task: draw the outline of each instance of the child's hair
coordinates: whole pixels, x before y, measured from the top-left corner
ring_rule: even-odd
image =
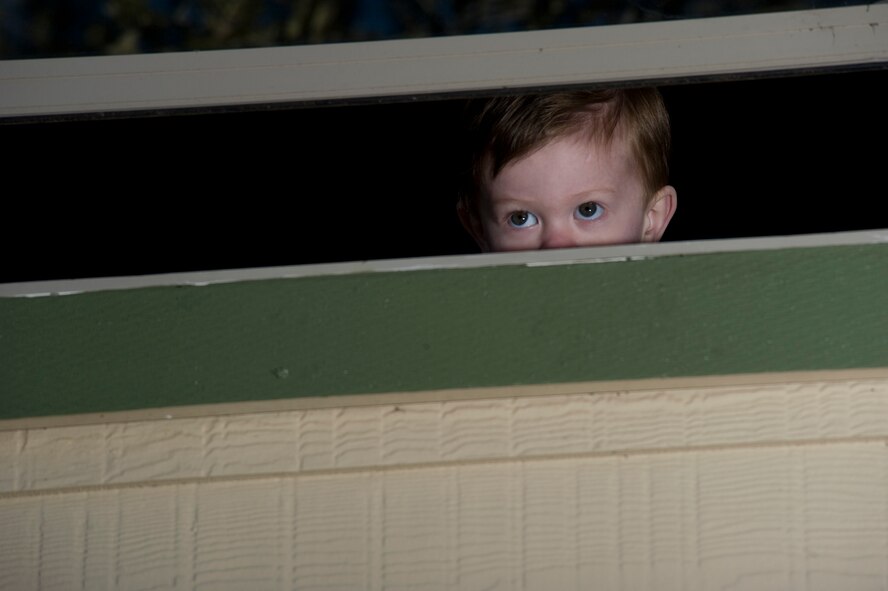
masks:
[[[669,119],[660,93],[654,88],[578,90],[541,94],[506,96],[470,101],[466,109],[470,160],[463,171],[459,197],[467,207],[476,207],[479,193],[486,179],[496,177],[506,165],[543,147],[554,139],[578,133],[586,134],[588,140],[608,144],[618,128],[625,136],[642,177],[647,199],[668,183],[668,159],[671,139]]]

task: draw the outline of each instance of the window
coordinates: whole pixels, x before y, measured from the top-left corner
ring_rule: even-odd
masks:
[[[0,80],[12,91],[0,98],[5,133],[19,149],[5,158],[8,170],[33,170],[27,195],[51,195],[53,206],[31,197],[13,201],[4,234],[6,252],[23,252],[21,244],[52,244],[46,255],[31,249],[4,267],[4,281],[147,273],[469,253],[476,251],[453,215],[452,172],[460,98],[468,94],[492,92],[511,76],[515,87],[540,89],[580,83],[660,84],[672,114],[674,130],[673,178],[681,204],[665,240],[804,233],[886,227],[886,203],[878,198],[880,158],[863,139],[885,136],[887,123],[877,113],[885,103],[887,5],[804,12],[597,28],[594,35],[580,29],[460,38],[471,46],[460,57],[455,38],[345,45],[163,55],[0,62]],[[606,49],[620,39],[621,65],[594,57],[594,47]],[[296,72],[313,73],[307,81],[292,79]],[[762,36],[774,46],[762,52]],[[290,90],[271,91],[276,82]],[[698,45],[685,54],[684,42]],[[672,57],[656,52],[671,47]],[[203,62],[208,70],[189,70]]]

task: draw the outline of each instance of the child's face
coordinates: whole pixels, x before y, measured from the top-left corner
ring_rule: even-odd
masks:
[[[676,192],[670,187],[663,187],[647,205],[644,186],[625,139],[617,134],[607,146],[576,135],[556,139],[531,155],[507,164],[494,179],[488,179],[482,188],[478,219],[474,221],[470,230],[483,249],[493,251],[525,250],[642,242],[659,240],[674,210]]]

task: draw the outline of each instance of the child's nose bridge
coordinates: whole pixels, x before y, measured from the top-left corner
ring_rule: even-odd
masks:
[[[547,249],[572,247],[578,245],[577,240],[573,232],[573,225],[567,221],[556,218],[549,221],[543,225],[543,232],[541,248]]]

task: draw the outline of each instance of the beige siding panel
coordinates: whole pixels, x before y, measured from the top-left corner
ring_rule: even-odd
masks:
[[[0,433],[0,590],[93,589],[387,589],[551,590],[572,589],[740,590],[797,589],[888,590],[888,379],[854,380],[542,396],[324,409],[6,431]]]
[[[884,440],[527,460],[302,475],[58,493],[36,493],[3,499],[0,509],[4,532],[0,555],[0,583],[3,589],[351,589],[606,589],[709,590],[828,589],[867,590],[888,588],[888,452]]]
[[[32,498],[19,498],[17,499],[3,499],[0,503],[0,522],[3,532],[0,536],[0,589],[6,590],[21,589],[40,589],[41,578],[40,558],[43,548],[39,525],[41,521],[41,503]],[[68,500],[68,504],[77,510],[82,511],[73,497]],[[68,560],[73,560],[69,555]]]
[[[285,475],[329,471],[497,461],[510,458],[560,457],[573,455],[661,452],[724,447],[888,438],[888,378],[747,386],[562,395],[323,409],[10,431],[0,432],[0,462],[9,468],[0,471],[0,494],[82,487],[154,484],[158,482]]]

